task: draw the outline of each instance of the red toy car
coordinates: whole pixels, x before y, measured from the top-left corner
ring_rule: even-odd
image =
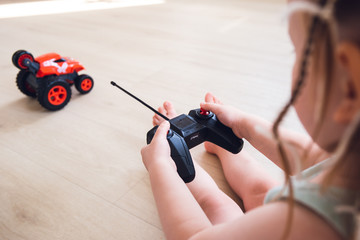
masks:
[[[26,95],[38,99],[39,103],[45,108],[52,111],[58,110],[64,107],[69,101],[71,97],[71,85],[75,84],[76,89],[82,94],[90,92],[94,85],[93,79],[89,76],[84,74],[78,75],[78,72],[85,68],[77,61],[71,58],[63,57],[56,53],[48,53],[34,58],[32,54],[24,50],[18,50],[13,54],[12,59],[13,64],[20,70],[16,78],[16,84],[20,91]]]

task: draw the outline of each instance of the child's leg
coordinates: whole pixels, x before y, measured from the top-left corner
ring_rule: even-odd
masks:
[[[205,145],[206,150],[210,153],[216,154],[219,158],[221,162],[225,176],[230,186],[243,201],[245,209],[249,210],[263,204],[264,198],[268,190],[280,184],[271,176],[268,173],[263,167],[244,150],[243,150],[238,154],[233,154],[223,149],[212,143],[206,142]]]
[[[224,171],[225,176],[228,182],[233,189],[239,196],[243,200],[245,209],[248,210],[263,204],[264,197],[269,189],[279,184],[263,167],[244,150],[235,155],[211,143],[205,143],[205,147],[208,152],[215,154],[219,157]],[[210,93],[207,93],[205,97],[205,102],[212,102],[222,104],[219,99]]]

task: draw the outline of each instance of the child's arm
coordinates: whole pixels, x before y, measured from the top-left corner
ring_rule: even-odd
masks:
[[[253,210],[233,221],[213,226],[204,230],[191,238],[189,240],[207,240],[230,239],[265,239],[269,240],[288,239],[296,239],[319,240],[323,239],[330,240],[338,240],[343,238],[320,216],[301,206],[296,204],[294,207],[294,214],[291,223],[292,223],[289,234],[284,238],[286,227],[289,220],[286,213],[288,212],[288,204],[283,201],[279,201],[262,206]]]
[[[142,149],[143,162],[149,173],[152,189],[162,225],[167,239],[187,239],[194,235],[200,231],[211,226],[211,223],[185,184],[176,171],[176,167],[170,156],[170,150],[166,135],[169,128],[169,123],[165,120],[157,130],[155,135],[150,144]]]
[[[283,168],[280,156],[278,153],[275,140],[268,135],[272,136],[272,124],[267,121],[253,115],[242,112],[234,107],[213,103],[201,103],[201,107],[207,110],[214,112],[222,123],[230,127],[238,137],[244,138],[253,146],[281,168]],[[312,139],[308,136],[280,128],[280,135],[285,142],[293,143],[291,145],[295,146],[296,156],[300,156],[311,146],[311,148],[307,158],[302,164],[303,169],[310,167],[319,161],[320,158],[325,159],[325,152],[313,143]],[[295,168],[295,163],[292,162],[293,150],[291,150],[287,147],[286,149],[292,166],[293,171]]]

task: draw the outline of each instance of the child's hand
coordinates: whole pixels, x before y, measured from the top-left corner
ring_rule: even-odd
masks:
[[[210,93],[207,93],[205,97],[205,103],[200,104],[201,108],[213,112],[217,117],[220,122],[227,126],[231,128],[236,136],[240,138],[247,138],[247,131],[245,125],[245,119],[252,117],[248,114],[244,113],[237,109],[231,106],[223,105],[220,100],[219,100],[214,96]]]
[[[168,165],[176,169],[176,166],[170,155],[170,149],[169,144],[167,140],[167,135],[170,125],[168,121],[163,121],[159,126],[150,144],[142,148],[141,153],[143,162],[147,170],[154,166],[155,167],[161,166],[164,167]]]

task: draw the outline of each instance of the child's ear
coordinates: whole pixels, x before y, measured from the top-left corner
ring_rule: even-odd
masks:
[[[343,94],[344,96],[336,111],[334,116],[334,120],[339,123],[346,124],[351,122],[353,118],[358,112],[360,109],[360,48],[356,44],[349,42],[342,42],[337,45],[336,54],[337,60],[341,68],[344,75],[344,79],[339,79],[340,81],[344,81]]]

